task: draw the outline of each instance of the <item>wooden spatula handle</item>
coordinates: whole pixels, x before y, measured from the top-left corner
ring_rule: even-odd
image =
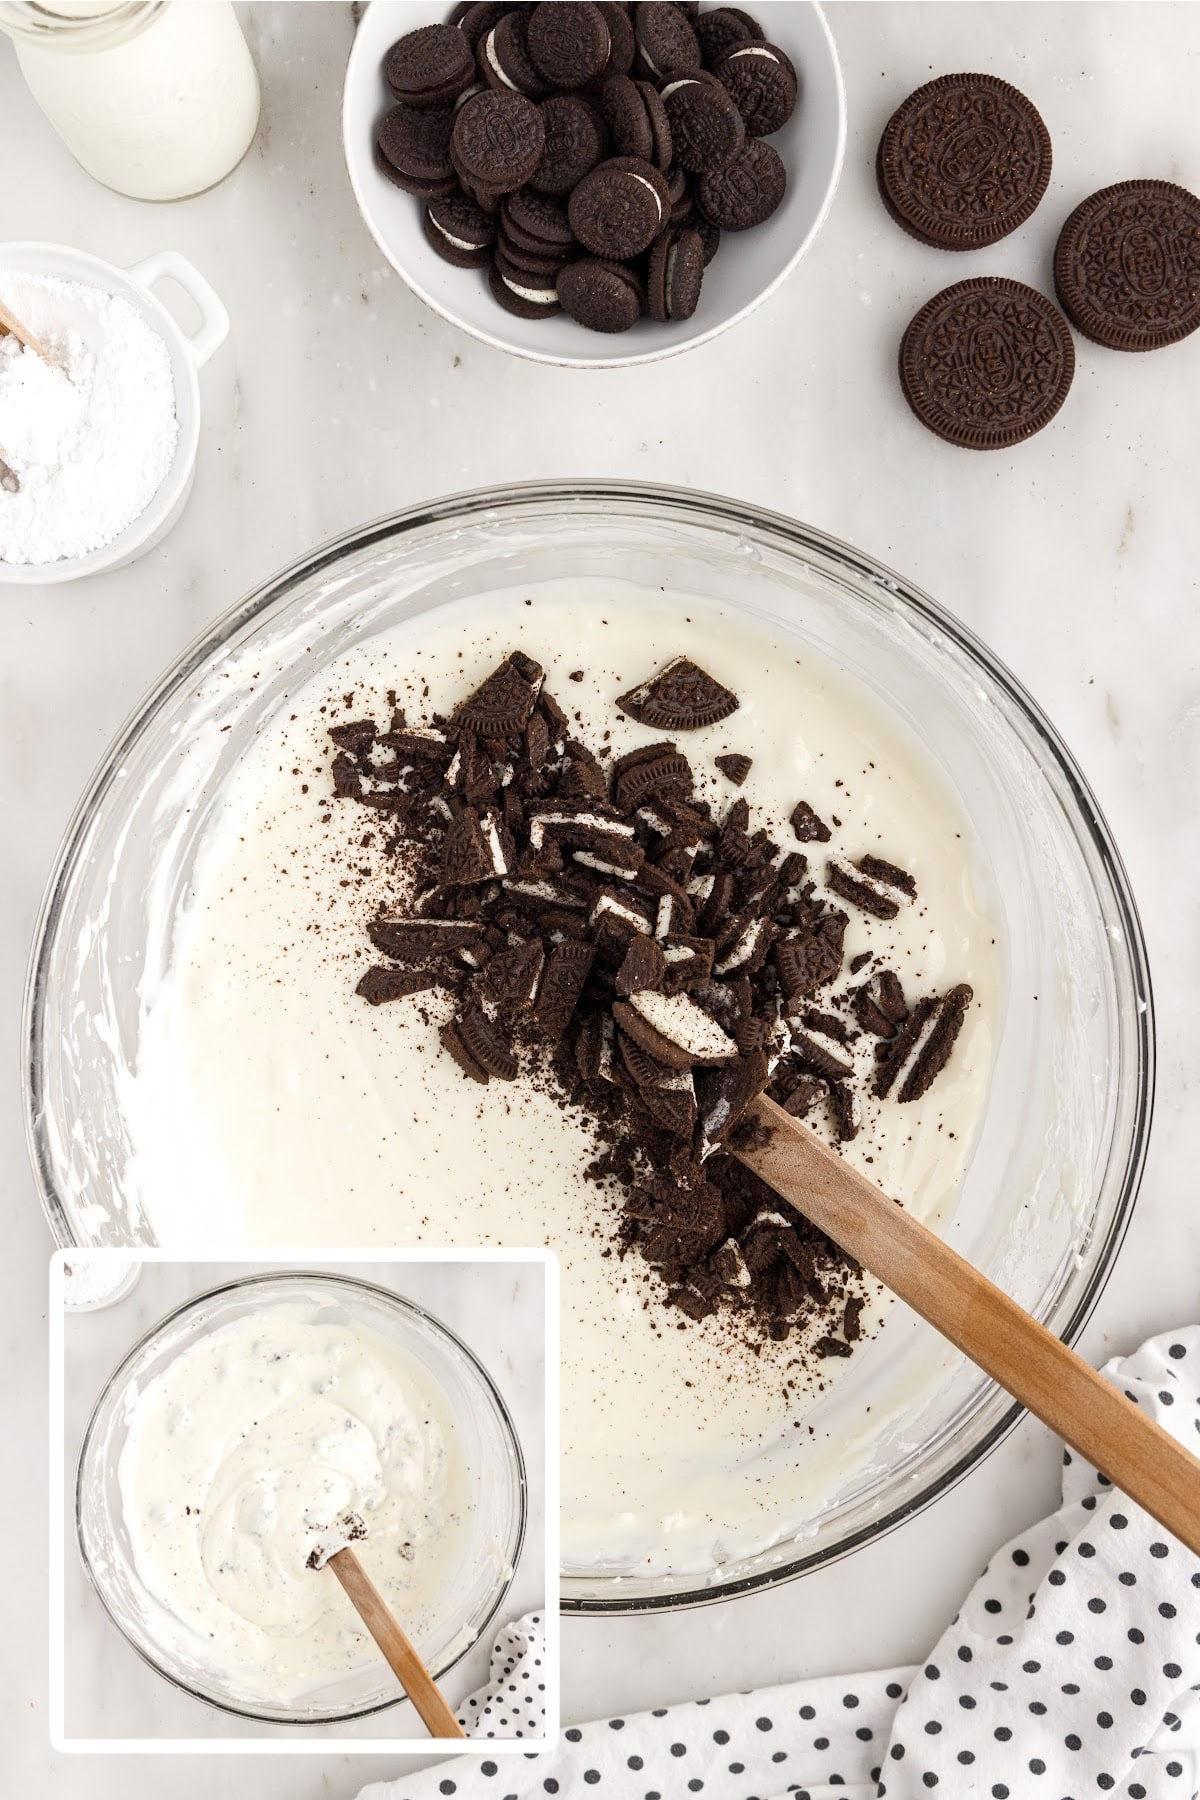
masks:
[[[4,304],[0,302],[0,331],[16,336],[21,343],[26,346],[44,361],[50,362],[49,355],[40,342]]]
[[[769,1143],[738,1151],[741,1160],[1142,1507],[1195,1553],[1200,1555],[1200,1460],[932,1232],[895,1203],[765,1095],[755,1103],[758,1119],[772,1128]]]
[[[463,1739],[466,1735],[439,1689],[354,1552],[347,1547],[330,1556],[327,1565],[335,1574],[432,1736]]]

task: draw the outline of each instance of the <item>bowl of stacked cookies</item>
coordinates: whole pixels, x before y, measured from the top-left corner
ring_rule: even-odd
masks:
[[[418,296],[442,316],[490,345],[533,359],[573,367],[615,367],[653,360],[705,342],[746,316],[786,278],[812,242],[830,207],[846,144],[844,92],[833,42],[819,5],[776,0],[762,18],[736,7],[547,0],[533,6],[486,0],[445,10],[413,0],[374,0],[359,26],[344,82],[343,127],[347,168],[362,215],[385,256]]]

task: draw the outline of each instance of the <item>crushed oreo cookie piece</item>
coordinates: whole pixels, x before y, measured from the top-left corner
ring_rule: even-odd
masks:
[[[535,1081],[589,1123],[599,1148],[588,1173],[620,1194],[617,1252],[640,1254],[662,1280],[665,1301],[690,1320],[732,1310],[757,1335],[785,1339],[797,1324],[826,1345],[819,1355],[845,1355],[859,1328],[858,1269],[730,1153],[765,1131],[751,1104],[763,1092],[845,1144],[861,1131],[864,1094],[910,1101],[923,1094],[948,1058],[971,995],[964,987],[908,1006],[898,976],[867,952],[843,967],[848,914],[831,902],[834,894],[883,917],[916,897],[907,871],[877,856],[831,857],[824,893],[798,850],[786,852],[753,822],[744,795],[716,813],[675,735],[729,716],[738,697],[687,658],[678,658],[618,702],[638,722],[670,735],[613,758],[572,737],[569,717],[545,689],[541,664],[513,650],[449,718],[411,724],[397,712],[386,731],[361,718],[330,728],[334,795],[386,814],[392,852],[401,862],[405,903],[370,920],[365,932],[380,959],[362,973],[356,992],[371,1006],[434,988],[453,1013],[440,1028],[442,1048],[474,1083]],[[804,802],[790,820],[801,842],[827,842],[831,831]],[[744,781],[750,759],[729,754],[713,760],[730,781]]]
[[[972,988],[965,984],[959,984],[940,997],[923,999],[914,1007],[901,1031],[891,1040],[879,1065],[873,1090],[878,1097],[893,1095],[901,1103],[909,1103],[923,1096],[947,1062],[963,1024],[966,1012],[973,998]]]
[[[752,758],[739,752],[715,756],[714,762],[719,771],[734,785],[741,786],[745,781],[752,765]]]
[[[616,704],[638,722],[655,729],[690,731],[708,727],[731,715],[740,704],[734,694],[688,658],[679,656],[653,677],[618,698]]]
[[[916,883],[907,872],[882,859],[870,855],[861,857],[856,864],[842,858],[830,858],[826,868],[826,886],[837,895],[876,917],[890,919],[896,917],[902,906],[911,904],[916,895]]]
[[[374,1006],[406,997],[418,992],[426,991],[434,985],[434,977],[426,971],[378,966],[369,969],[359,982],[354,992]]]
[[[829,842],[832,836],[831,829],[817,814],[810,804],[801,800],[795,807],[790,817],[791,828],[800,842]]]

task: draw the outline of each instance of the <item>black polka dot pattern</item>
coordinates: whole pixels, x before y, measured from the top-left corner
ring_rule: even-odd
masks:
[[[996,1554],[944,1637],[918,1667],[834,1677],[572,1725],[552,1753],[475,1762],[463,1759],[365,1790],[358,1800],[529,1800],[594,1792],[603,1800],[918,1800],[930,1794],[961,1800],[1076,1800],[1107,1793],[1131,1800],[1199,1800],[1200,1778],[1200,1562],[1075,1453],[1063,1457],[1063,1508]],[[1200,1428],[1200,1327],[1170,1332],[1104,1372],[1167,1430],[1190,1444]],[[545,1700],[542,1636],[525,1621],[498,1636],[490,1686],[463,1709],[471,1736],[538,1736]]]

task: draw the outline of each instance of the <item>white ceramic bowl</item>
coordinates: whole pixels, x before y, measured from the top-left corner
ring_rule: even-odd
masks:
[[[389,46],[408,31],[445,17],[448,7],[437,0],[373,0],[359,26],[347,68],[343,102],[343,135],[348,172],[362,215],[385,256],[416,294],[438,313],[486,343],[533,360],[578,368],[610,368],[656,360],[706,342],[747,315],[787,277],[814,239],[830,207],[842,163],[846,134],[844,89],[833,40],[820,7],[809,0],[777,0],[757,10],[765,29],[795,62],[800,79],[800,100],[790,122],[771,139],[788,165],[788,188],[783,203],[767,223],[746,233],[726,233],[719,254],[706,272],[698,310],[690,320],[663,325],[646,318],[619,335],[592,333],[561,314],[546,320],[523,320],[504,311],[489,294],[485,270],[462,270],[443,261],[426,241],[422,227],[423,204],[391,183],[375,165],[375,127],[392,102],[380,69]]]
[[[125,566],[160,541],[177,521],[190,493],[199,438],[200,402],[197,373],[229,333],[229,315],[214,290],[187,259],[175,251],[160,251],[125,270],[89,254],[59,244],[26,241],[0,244],[0,270],[42,275],[93,286],[125,298],[165,342],[171,361],[179,431],[173,462],[151,503],[110,544],[80,557],[39,564],[0,563],[0,584],[52,585]],[[200,323],[190,335],[181,328],[151,290],[164,277],[178,283],[199,310]]]

